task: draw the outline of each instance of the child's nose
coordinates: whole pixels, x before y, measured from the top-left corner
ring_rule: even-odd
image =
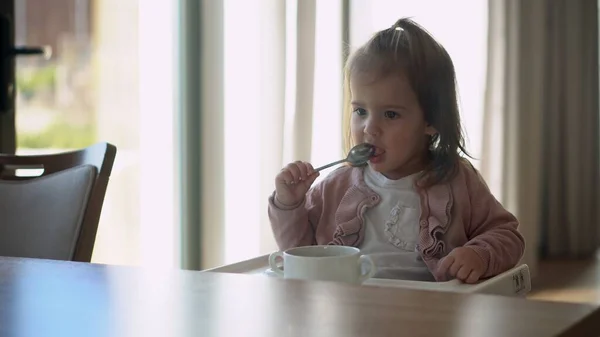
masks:
[[[380,135],[381,134],[381,130],[376,121],[375,121],[371,119],[367,120],[365,125],[364,132],[369,135],[375,137]]]

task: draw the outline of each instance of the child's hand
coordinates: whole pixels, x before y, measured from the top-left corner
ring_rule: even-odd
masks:
[[[314,171],[314,169],[310,163],[297,161],[289,164],[276,176],[275,182],[276,192],[275,197],[278,202],[286,206],[291,206],[296,205],[302,201],[312,184],[319,175],[319,173]]]
[[[454,277],[466,283],[472,284],[477,282],[484,273],[486,269],[484,262],[477,254],[474,250],[468,247],[457,247],[450,252],[447,256],[441,259],[438,268],[438,273],[452,277]]]

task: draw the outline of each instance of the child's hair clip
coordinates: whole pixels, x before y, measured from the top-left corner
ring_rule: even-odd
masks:
[[[394,26],[394,28],[393,26],[394,30],[401,32],[405,31],[404,30],[402,27],[398,26]]]

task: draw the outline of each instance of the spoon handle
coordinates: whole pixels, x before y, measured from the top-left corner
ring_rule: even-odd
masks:
[[[347,159],[342,159],[323,166],[319,167],[314,170],[316,172],[318,172],[322,170],[330,167],[347,161]]]

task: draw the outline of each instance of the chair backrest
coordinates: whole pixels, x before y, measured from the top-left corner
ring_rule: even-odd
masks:
[[[0,256],[13,256],[90,262],[108,182],[116,155],[116,147],[108,143],[98,143],[87,148],[75,151],[44,155],[16,155],[0,154]],[[36,176],[20,176],[17,172],[23,169],[39,169],[42,173]]]

